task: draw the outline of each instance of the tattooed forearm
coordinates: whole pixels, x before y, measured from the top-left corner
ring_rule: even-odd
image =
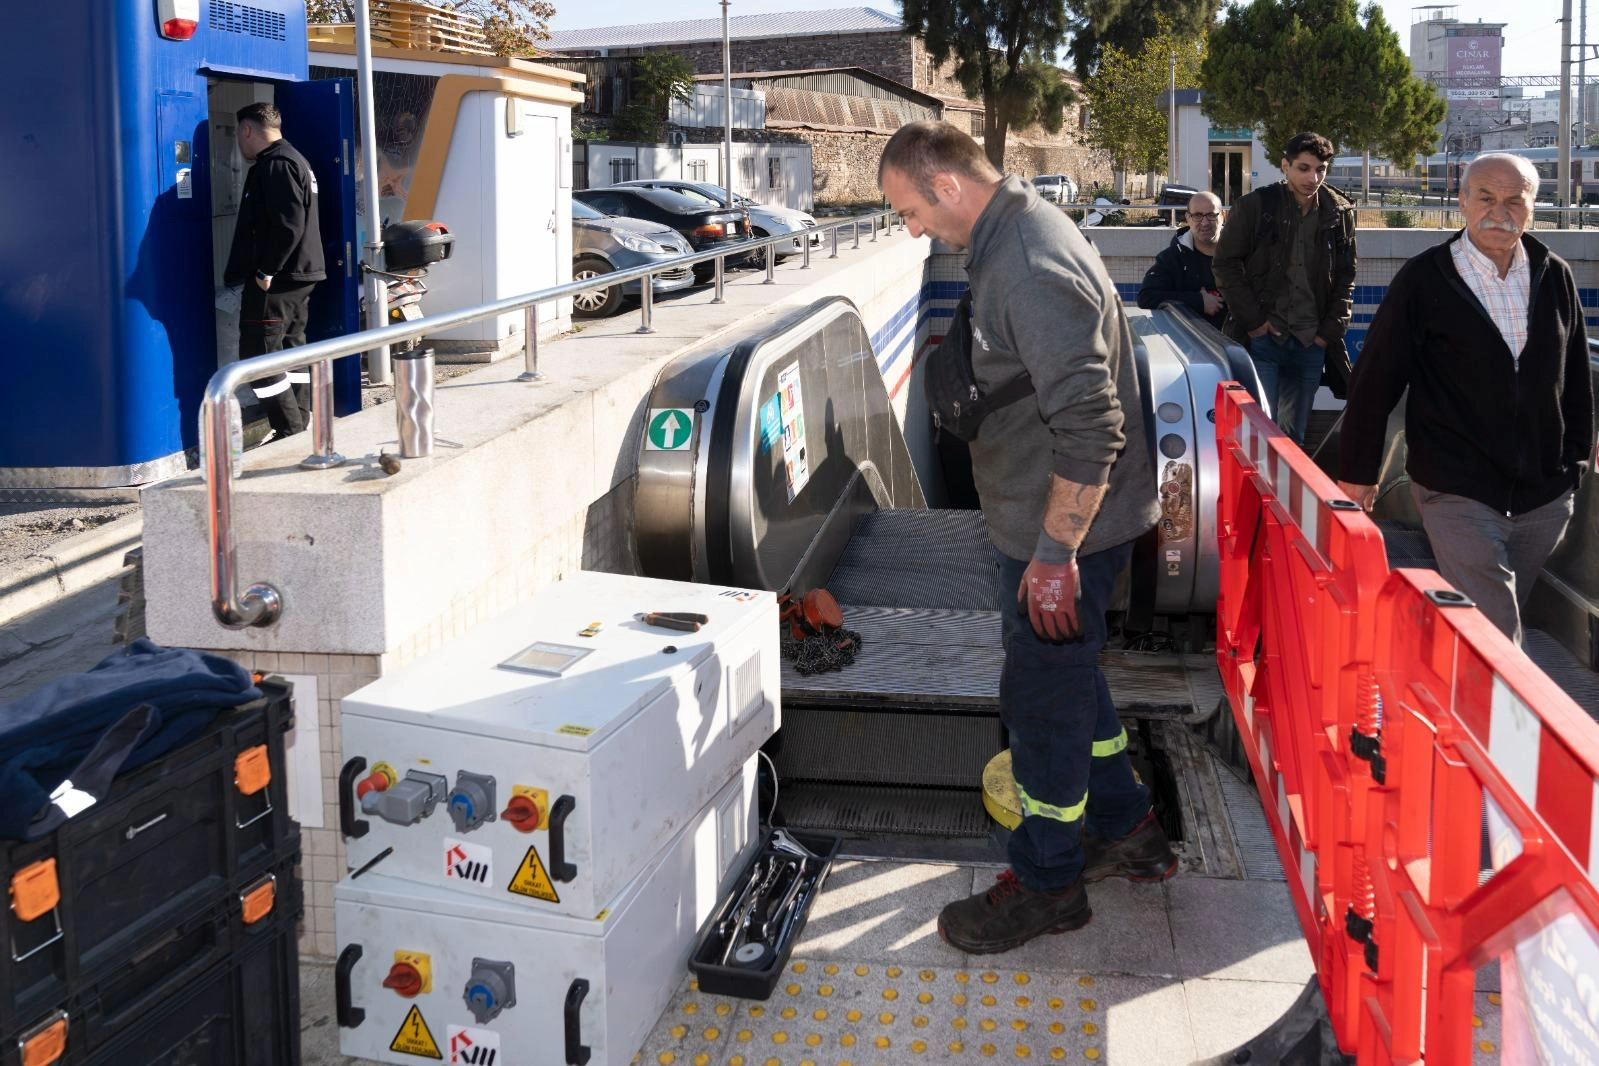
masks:
[[[1044,528],[1051,538],[1073,548],[1080,547],[1100,506],[1106,491],[1106,485],[1082,485],[1052,475],[1051,490],[1044,519]]]

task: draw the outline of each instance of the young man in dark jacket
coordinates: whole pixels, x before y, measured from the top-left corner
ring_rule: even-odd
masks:
[[[1410,259],[1395,276],[1372,322],[1352,380],[1340,438],[1342,489],[1367,510],[1373,506],[1389,414],[1406,390],[1407,469],[1420,514],[1441,573],[1513,641],[1521,640],[1520,609],[1573,514],[1574,490],[1595,457],[1594,403],[1583,313],[1570,267],[1526,232],[1539,179],[1531,164],[1509,154],[1479,155],[1464,174],[1459,199],[1467,225],[1446,243]]]
[[[244,157],[253,164],[245,180],[232,244],[223,280],[226,286],[243,286],[240,335],[241,359],[304,345],[311,290],[326,277],[317,206],[317,183],[308,161],[283,138],[281,114],[271,104],[253,103],[237,111],[237,142]],[[275,433],[281,437],[303,431],[309,411],[309,387],[280,374],[252,385]]]
[[[967,252],[966,269],[971,288],[972,371],[989,395],[1025,371],[1035,392],[988,414],[971,446],[973,471],[995,555],[1005,657],[1000,701],[1023,818],[1008,842],[1011,866],[992,889],[944,907],[937,928],[950,945],[974,954],[1005,951],[1043,933],[1079,928],[1091,917],[1084,883],[1114,875],[1156,881],[1176,872],[1176,859],[1126,756],[1126,735],[1098,666],[1097,655],[1107,638],[1106,607],[1135,542],[1159,516],[1154,469],[1147,441],[1131,331],[1105,267],[1070,220],[1018,177],[999,175],[970,136],[941,121],[902,126],[884,147],[878,182],[914,237],[928,234]]]
[[[1199,192],[1190,199],[1187,210],[1187,226],[1180,228],[1168,247],[1159,254],[1144,276],[1138,295],[1138,307],[1153,309],[1167,302],[1183,304],[1219,330],[1223,327],[1226,314],[1225,303],[1215,284],[1212,261],[1225,216],[1220,199],[1211,192]]]
[[[1213,259],[1214,273],[1228,307],[1227,333],[1250,350],[1273,420],[1297,443],[1304,443],[1314,397],[1325,370],[1340,394],[1350,366],[1343,339],[1352,318],[1352,296],[1356,269],[1355,214],[1351,203],[1323,183],[1334,151],[1330,140],[1306,131],[1289,139],[1281,165],[1284,181],[1253,191],[1235,203]]]

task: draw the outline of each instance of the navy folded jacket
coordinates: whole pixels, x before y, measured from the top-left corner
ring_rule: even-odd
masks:
[[[141,638],[86,672],[59,678],[18,701],[0,706],[0,839],[35,839],[51,831],[71,814],[104,796],[114,775],[139,767],[200,736],[220,712],[260,697],[246,669],[222,656],[160,646]]]

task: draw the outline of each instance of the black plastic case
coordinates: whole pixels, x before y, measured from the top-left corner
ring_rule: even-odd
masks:
[[[11,907],[0,905],[0,1039],[9,1042],[38,1015],[76,997],[108,975],[121,974],[233,900],[265,876],[279,872],[299,848],[299,829],[287,813],[285,734],[293,722],[291,689],[278,678],[259,682],[264,698],[221,713],[204,736],[115,781],[109,795],[36,842],[0,841],[0,894],[18,873],[53,859],[60,901],[54,909],[23,923]],[[240,756],[265,762],[271,774],[265,786],[246,795],[238,785]]]
[[[807,922],[811,906],[822,889],[841,842],[839,837],[825,834],[789,831],[791,837],[816,855],[803,860],[801,876],[810,878],[815,887],[805,890],[803,905],[791,927],[771,954],[750,965],[720,962],[727,942],[717,934],[717,927],[738,903],[738,898],[753,872],[770,856],[788,854],[772,846],[772,833],[768,833],[760,848],[741,871],[727,895],[721,900],[698,932],[690,955],[689,968],[697,977],[700,992],[763,1000],[770,997]]]

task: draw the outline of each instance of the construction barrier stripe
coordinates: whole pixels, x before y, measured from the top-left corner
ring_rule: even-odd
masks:
[[[1095,740],[1092,745],[1092,757],[1098,758],[1112,756],[1127,749],[1128,738],[1124,727],[1117,737],[1106,740]]]
[[[1023,816],[1038,816],[1061,822],[1069,823],[1081,819],[1086,808],[1087,795],[1075,805],[1068,807],[1062,807],[1037,800],[1030,796],[1018,781],[1016,785],[1020,808]]]

